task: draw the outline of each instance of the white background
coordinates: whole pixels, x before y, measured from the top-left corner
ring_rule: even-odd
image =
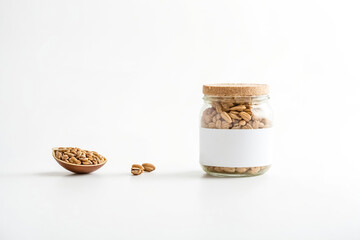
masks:
[[[354,1],[305,0],[301,1],[276,0],[204,1],[79,1],[44,1],[0,0],[0,239],[290,239],[360,239],[359,113],[360,45],[358,3]],[[202,83],[232,82],[267,83],[271,86],[271,99],[276,118],[276,159],[270,171],[261,177],[229,179],[206,177],[198,163],[198,142],[199,110],[202,104]],[[108,163],[100,170],[90,175],[74,175],[61,168],[50,156],[53,146],[76,146],[97,151],[108,158]],[[155,172],[134,177],[129,174],[131,163],[153,162],[158,168]]]

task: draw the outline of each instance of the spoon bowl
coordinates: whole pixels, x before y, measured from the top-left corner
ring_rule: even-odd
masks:
[[[99,164],[89,165],[83,165],[75,164],[63,161],[63,160],[56,158],[55,153],[55,152],[57,149],[58,148],[53,148],[52,151],[52,155],[53,157],[58,163],[60,165],[67,170],[77,174],[87,174],[95,171],[102,167],[107,161],[107,159],[105,159],[105,161]]]

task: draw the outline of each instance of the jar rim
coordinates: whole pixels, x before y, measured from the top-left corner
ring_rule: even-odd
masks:
[[[218,84],[207,84],[203,85],[203,91],[204,95],[210,96],[227,97],[238,97],[247,96],[245,97],[253,96],[257,96],[268,95],[269,91],[269,86],[266,84],[259,84],[239,83],[222,83]]]
[[[267,101],[271,98],[270,97],[269,95],[247,96],[214,96],[204,95],[203,100],[206,102],[233,102],[235,99],[235,101],[244,102],[255,104],[259,104]]]

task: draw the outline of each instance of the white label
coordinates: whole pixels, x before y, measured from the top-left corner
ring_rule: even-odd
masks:
[[[273,149],[272,128],[258,129],[216,129],[200,128],[200,164],[209,166],[232,167],[253,167],[271,165],[273,154]]]

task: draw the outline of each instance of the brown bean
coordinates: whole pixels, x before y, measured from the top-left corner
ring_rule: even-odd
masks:
[[[136,167],[132,167],[131,169],[131,173],[134,175],[139,175],[143,173],[143,169]]]
[[[156,168],[153,164],[149,163],[143,163],[142,165],[144,169],[144,171],[151,172],[155,170]]]
[[[106,158],[95,152],[90,151],[86,150],[82,150],[78,148],[70,148],[72,147],[66,148],[62,147],[60,148],[56,148],[54,151],[53,149],[54,153],[56,159],[75,164],[82,165],[89,165],[98,164],[102,162],[106,161]]]

